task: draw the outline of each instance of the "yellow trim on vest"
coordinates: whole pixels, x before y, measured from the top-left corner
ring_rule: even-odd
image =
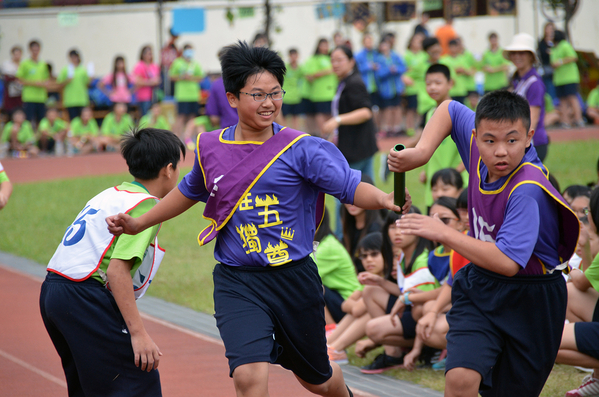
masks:
[[[200,167],[203,177],[205,187],[207,191],[208,191],[206,179],[205,171],[204,171],[200,157],[200,152],[199,148],[200,138],[202,134],[198,134],[196,142],[196,147],[198,163]],[[221,131],[221,135],[226,129],[226,128],[222,130]]]
[[[487,195],[493,195],[501,193],[505,188],[508,184],[512,178],[523,166],[528,165],[539,169],[546,178],[549,177],[545,173],[542,168],[529,162],[523,163],[514,170],[510,175],[505,182],[499,189],[492,191],[486,191],[481,188],[482,182],[483,182],[480,173],[480,163],[482,162],[482,158],[480,156],[477,167],[477,173],[479,181],[478,186],[480,193]]]
[[[222,130],[220,134],[219,135],[219,140],[221,143],[228,144],[237,144],[235,145],[252,144],[261,145],[265,142],[257,141],[235,141],[225,140],[223,137],[225,130],[231,127],[227,127],[227,128]],[[282,127],[279,131],[279,132],[283,130],[288,127]],[[274,126],[273,129],[274,131]]]

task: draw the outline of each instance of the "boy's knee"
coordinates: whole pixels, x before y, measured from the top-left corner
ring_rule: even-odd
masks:
[[[472,396],[474,397],[478,396],[478,391],[481,380],[481,375],[476,371],[466,368],[453,368],[446,373],[446,380],[445,395],[449,397],[468,397]]]
[[[378,321],[374,321],[377,319],[371,320],[367,322],[366,327],[366,334],[370,340],[371,339],[374,343],[381,344],[381,340],[385,337],[379,325]]]
[[[268,384],[268,363],[252,363],[241,365],[234,370],[233,375],[234,383],[238,396],[242,396],[261,395],[255,391],[257,391],[262,389],[267,390]]]

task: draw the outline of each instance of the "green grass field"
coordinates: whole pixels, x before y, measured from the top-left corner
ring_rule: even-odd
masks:
[[[128,174],[47,182],[16,184],[9,205],[0,212],[0,250],[31,259],[45,265],[49,261],[68,226],[90,198],[104,189],[130,179]],[[207,313],[213,313],[212,292],[213,245],[198,247],[196,237],[206,224],[201,215],[204,206],[200,203],[183,215],[164,224],[159,236],[160,244],[168,251],[165,260],[148,294]],[[562,189],[571,184],[583,184],[597,180],[596,168],[599,145],[592,141],[551,144],[546,167],[557,177]],[[548,396],[562,395],[566,391],[578,386],[582,376],[570,367],[557,366],[543,395]],[[411,373],[396,370],[392,375],[439,390],[443,389],[443,375],[432,371],[418,371]],[[418,179],[419,169],[407,173],[406,184],[412,195],[414,204],[422,208],[424,190]],[[377,185],[387,192],[392,190],[392,177],[384,184],[377,177]],[[378,173],[380,163],[378,155],[375,160],[375,169]],[[189,171],[183,168],[182,175]],[[328,200],[328,206],[332,205],[332,200]]]

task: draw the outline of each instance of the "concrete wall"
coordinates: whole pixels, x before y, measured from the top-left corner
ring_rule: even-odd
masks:
[[[15,10],[0,10],[0,61],[7,59],[11,47],[16,44],[26,47],[29,40],[36,38],[42,41],[42,58],[54,64],[56,71],[67,64],[67,51],[74,47],[80,49],[84,63],[93,62],[98,76],[108,73],[112,66],[112,60],[117,53],[125,55],[129,70],[136,64],[141,46],[152,43],[156,51],[158,42],[158,22],[155,4],[148,4],[72,7],[57,7]],[[231,27],[225,17],[225,2],[212,0],[197,0],[187,2],[167,3],[165,7],[163,36],[167,38],[167,30],[171,25],[172,7],[204,7],[206,11],[206,30],[200,34],[183,34],[179,40],[180,45],[188,41],[196,47],[196,58],[207,71],[219,70],[216,54],[219,48],[238,39],[250,41],[256,32],[263,29],[263,9],[257,6],[253,17],[237,19]],[[273,35],[275,49],[286,53],[289,48],[297,47],[303,60],[313,53],[318,37],[329,37],[337,28],[352,39],[356,47],[360,47],[361,34],[351,25],[343,25],[336,19],[317,20],[314,7],[315,3],[307,0],[274,0],[275,4],[282,4],[282,10],[274,15],[283,31]],[[490,31],[499,33],[501,45],[507,45],[515,33],[524,32],[539,35],[545,21],[539,9],[539,0],[518,0],[518,16],[459,18],[454,23],[455,30],[464,38],[466,46],[475,54],[481,54],[487,46],[487,36]],[[573,20],[571,30],[574,46],[578,49],[599,52],[599,0],[583,0],[581,8]],[[417,21],[385,24],[384,29],[397,32],[397,50],[402,53]],[[59,26],[58,12],[73,12],[78,14],[78,24],[74,26]],[[235,0],[235,6],[260,5],[260,0]],[[440,18],[429,21],[429,28],[433,31],[444,22]]]

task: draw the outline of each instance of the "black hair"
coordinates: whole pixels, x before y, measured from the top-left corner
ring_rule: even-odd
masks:
[[[498,122],[502,122],[507,121],[515,123],[520,119],[527,133],[528,133],[531,124],[530,115],[530,107],[528,101],[519,95],[505,90],[498,90],[484,95],[479,102],[476,109],[475,122],[475,128],[478,128],[482,120],[488,120]]]
[[[327,42],[328,44],[328,39],[324,38],[320,38],[318,42],[315,50],[314,55],[319,55],[319,48],[320,46],[323,42]],[[324,55],[329,55],[327,54],[326,54]]]
[[[267,43],[268,46],[269,44],[268,36],[264,33],[262,32],[258,32],[254,37],[253,42],[252,40],[252,45],[255,45],[256,42],[260,40],[265,40]]]
[[[320,242],[326,237],[329,235],[333,234],[330,227],[330,222],[328,212],[326,208],[325,208],[322,221],[314,237],[314,241]]]
[[[555,174],[550,173],[548,176],[548,179],[551,184],[554,188],[556,190],[559,192],[561,191],[559,183],[557,179],[554,175]]]
[[[457,199],[456,202],[456,208],[459,209],[468,209],[468,190],[464,188],[460,194]]]
[[[572,200],[578,197],[583,196],[591,198],[590,197],[591,193],[591,189],[587,186],[581,185],[570,185],[563,191],[562,195],[568,195]]]
[[[352,60],[354,58],[353,53],[353,51],[349,47],[345,45],[337,46],[332,52],[331,50],[331,55],[334,51],[341,50],[347,56],[349,60]]]
[[[190,48],[193,48],[193,45],[191,43],[187,43],[183,46],[183,50]]]
[[[595,225],[595,227],[599,229],[599,187],[595,187],[592,191],[590,195],[590,203],[589,205],[590,215]]]
[[[451,74],[450,70],[446,65],[436,63],[438,64],[432,64],[427,70],[425,75],[427,75],[435,73],[440,73],[444,75],[448,81],[451,81]]]
[[[363,238],[360,241],[357,246],[357,250],[372,251],[376,251],[381,252],[382,246],[382,242],[383,240],[381,232],[373,232],[368,234]]]
[[[146,50],[149,49],[150,49],[151,51],[152,47],[151,45],[147,45],[143,46],[140,52],[139,60],[143,60],[143,55]]]
[[[434,45],[439,44],[439,40],[435,37],[427,37],[423,40],[422,44],[423,50],[426,51],[431,47]]]
[[[124,74],[126,81],[127,86],[129,86],[130,81],[126,70],[126,63],[124,57],[120,55],[119,55],[115,57],[113,65],[112,84],[113,91],[116,87],[117,82],[116,84],[117,76],[116,78],[117,72],[117,63],[122,60],[124,67]]]
[[[566,39],[566,35],[565,35],[564,31],[559,30],[555,30],[554,33],[554,37],[553,41],[554,45],[556,45],[562,41]]]
[[[389,237],[388,230],[390,225],[394,224],[400,218],[395,212],[389,211],[382,229],[383,241],[382,248],[382,252],[387,270],[385,274],[388,279],[393,280],[391,276],[391,271],[393,268],[393,261],[394,257],[393,250],[393,244]],[[410,274],[413,266],[416,260],[422,253],[426,249],[430,251],[433,247],[432,242],[422,237],[417,237],[418,241],[416,247],[410,260],[406,266],[404,274]],[[410,208],[409,213],[422,214],[418,207],[412,205]],[[398,272],[402,271],[398,268]]]
[[[17,50],[22,52],[22,47],[18,45],[16,45],[11,48],[10,53],[12,54],[17,51]]]
[[[458,39],[453,39],[451,40],[450,40],[448,44],[450,45],[448,46],[453,46],[461,44],[460,43]]]
[[[246,42],[238,41],[238,43],[225,47],[226,51],[220,56],[220,60],[222,72],[222,76],[226,92],[232,93],[239,98],[239,92],[246,84],[248,79],[253,76],[261,73],[268,72],[274,76],[282,87],[284,82],[284,78],[286,71],[285,63],[277,53],[267,48],[261,47],[250,47]]]
[[[493,38],[498,38],[498,36],[496,32],[491,32],[488,36],[488,38],[489,40]]]
[[[69,57],[76,56],[80,59],[80,56],[79,52],[75,49],[71,49],[69,52]]]
[[[39,41],[37,40],[31,40],[28,44],[28,48],[31,49],[34,45],[38,45],[36,46],[41,47],[41,45]]]
[[[165,167],[170,163],[176,168],[182,154],[185,159],[186,148],[180,139],[173,133],[167,130],[148,128],[138,129],[134,128],[123,136],[121,140],[121,153],[127,164],[131,175],[140,180],[152,180],[157,178],[161,169]]]
[[[458,190],[462,189],[463,185],[463,179],[460,173],[454,168],[445,168],[435,172],[431,178],[430,184],[433,188],[438,182],[440,180],[446,185],[455,186]]]
[[[293,54],[297,54],[298,52],[299,51],[295,48],[290,48],[292,49],[289,49],[288,53],[289,55]]]
[[[460,220],[460,216],[458,211],[457,210],[457,199],[451,197],[443,196],[437,199],[433,204],[434,205],[438,205],[444,207],[448,209]]]

